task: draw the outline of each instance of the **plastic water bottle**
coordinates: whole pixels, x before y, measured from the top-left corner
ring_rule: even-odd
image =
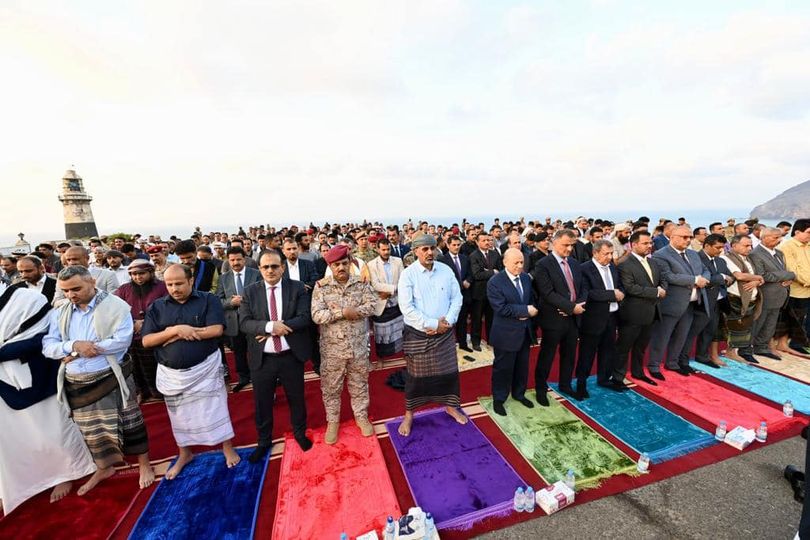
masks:
[[[523,512],[525,508],[525,498],[524,491],[523,487],[518,487],[515,492],[513,502],[513,509],[517,512]]]
[[[435,533],[435,527],[434,520],[432,515],[429,511],[426,515],[425,524],[425,529],[424,540],[433,540]]]
[[[575,473],[572,469],[568,469],[564,481],[567,486],[573,491],[575,491],[576,485]]]
[[[637,467],[638,472],[643,473],[647,473],[649,469],[650,459],[649,455],[645,452],[642,452],[638,460]]]
[[[349,540],[347,533],[343,532],[345,533],[341,533],[340,540]]]
[[[783,408],[783,412],[786,417],[793,417],[794,415],[794,407],[791,401],[792,400],[788,400],[784,403]]]
[[[715,439],[722,442],[724,440],[727,433],[727,424],[725,420],[721,420],[718,425],[716,429],[715,435]]]
[[[395,529],[393,517],[389,515],[387,518],[385,527],[383,533],[383,540],[395,540]]]
[[[759,427],[756,431],[756,440],[759,442],[766,442],[767,438],[767,425],[766,421],[762,421]]]
[[[528,486],[525,491],[525,498],[524,511],[530,513],[534,512],[536,502],[535,499],[535,493],[532,487]]]

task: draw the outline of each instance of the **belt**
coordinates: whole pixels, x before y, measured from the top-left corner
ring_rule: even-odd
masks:
[[[288,349],[288,350],[276,353],[269,353],[263,352],[263,357],[277,357],[289,354],[291,354],[291,350]]]

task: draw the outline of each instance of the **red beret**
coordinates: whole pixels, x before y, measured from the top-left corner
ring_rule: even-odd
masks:
[[[146,249],[147,254],[161,253],[164,249],[160,246],[151,246]]]
[[[339,261],[349,256],[349,249],[347,245],[343,244],[338,244],[330,249],[324,256],[324,259],[327,264],[331,264],[335,262]]]

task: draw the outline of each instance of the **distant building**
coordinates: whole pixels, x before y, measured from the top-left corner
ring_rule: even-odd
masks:
[[[82,179],[73,169],[67,170],[62,179],[62,191],[59,198],[63,205],[65,229],[66,238],[90,238],[98,235],[90,204],[92,197],[85,192]]]

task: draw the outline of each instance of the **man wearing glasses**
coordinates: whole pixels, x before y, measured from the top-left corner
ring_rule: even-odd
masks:
[[[133,374],[139,403],[154,399],[159,400],[163,399],[156,386],[156,376],[157,364],[154,352],[143,347],[141,332],[146,312],[156,300],[168,294],[165,284],[155,278],[155,265],[150,261],[136,258],[127,268],[130,280],[119,287],[114,293],[130,305],[134,325],[134,335],[129,351],[133,361]]]
[[[685,226],[676,226],[671,230],[669,245],[655,251],[651,259],[660,270],[662,285],[666,291],[666,295],[660,302],[661,319],[653,325],[648,367],[652,377],[661,380],[665,380],[660,370],[661,363],[665,362],[666,368],[686,377],[695,371],[688,364],[688,359],[679,361],[679,356],[687,337],[696,311],[704,311],[708,316],[709,304],[705,288],[710,283],[711,273],[702,261],[698,253],[688,248],[693,236],[691,230]]]

